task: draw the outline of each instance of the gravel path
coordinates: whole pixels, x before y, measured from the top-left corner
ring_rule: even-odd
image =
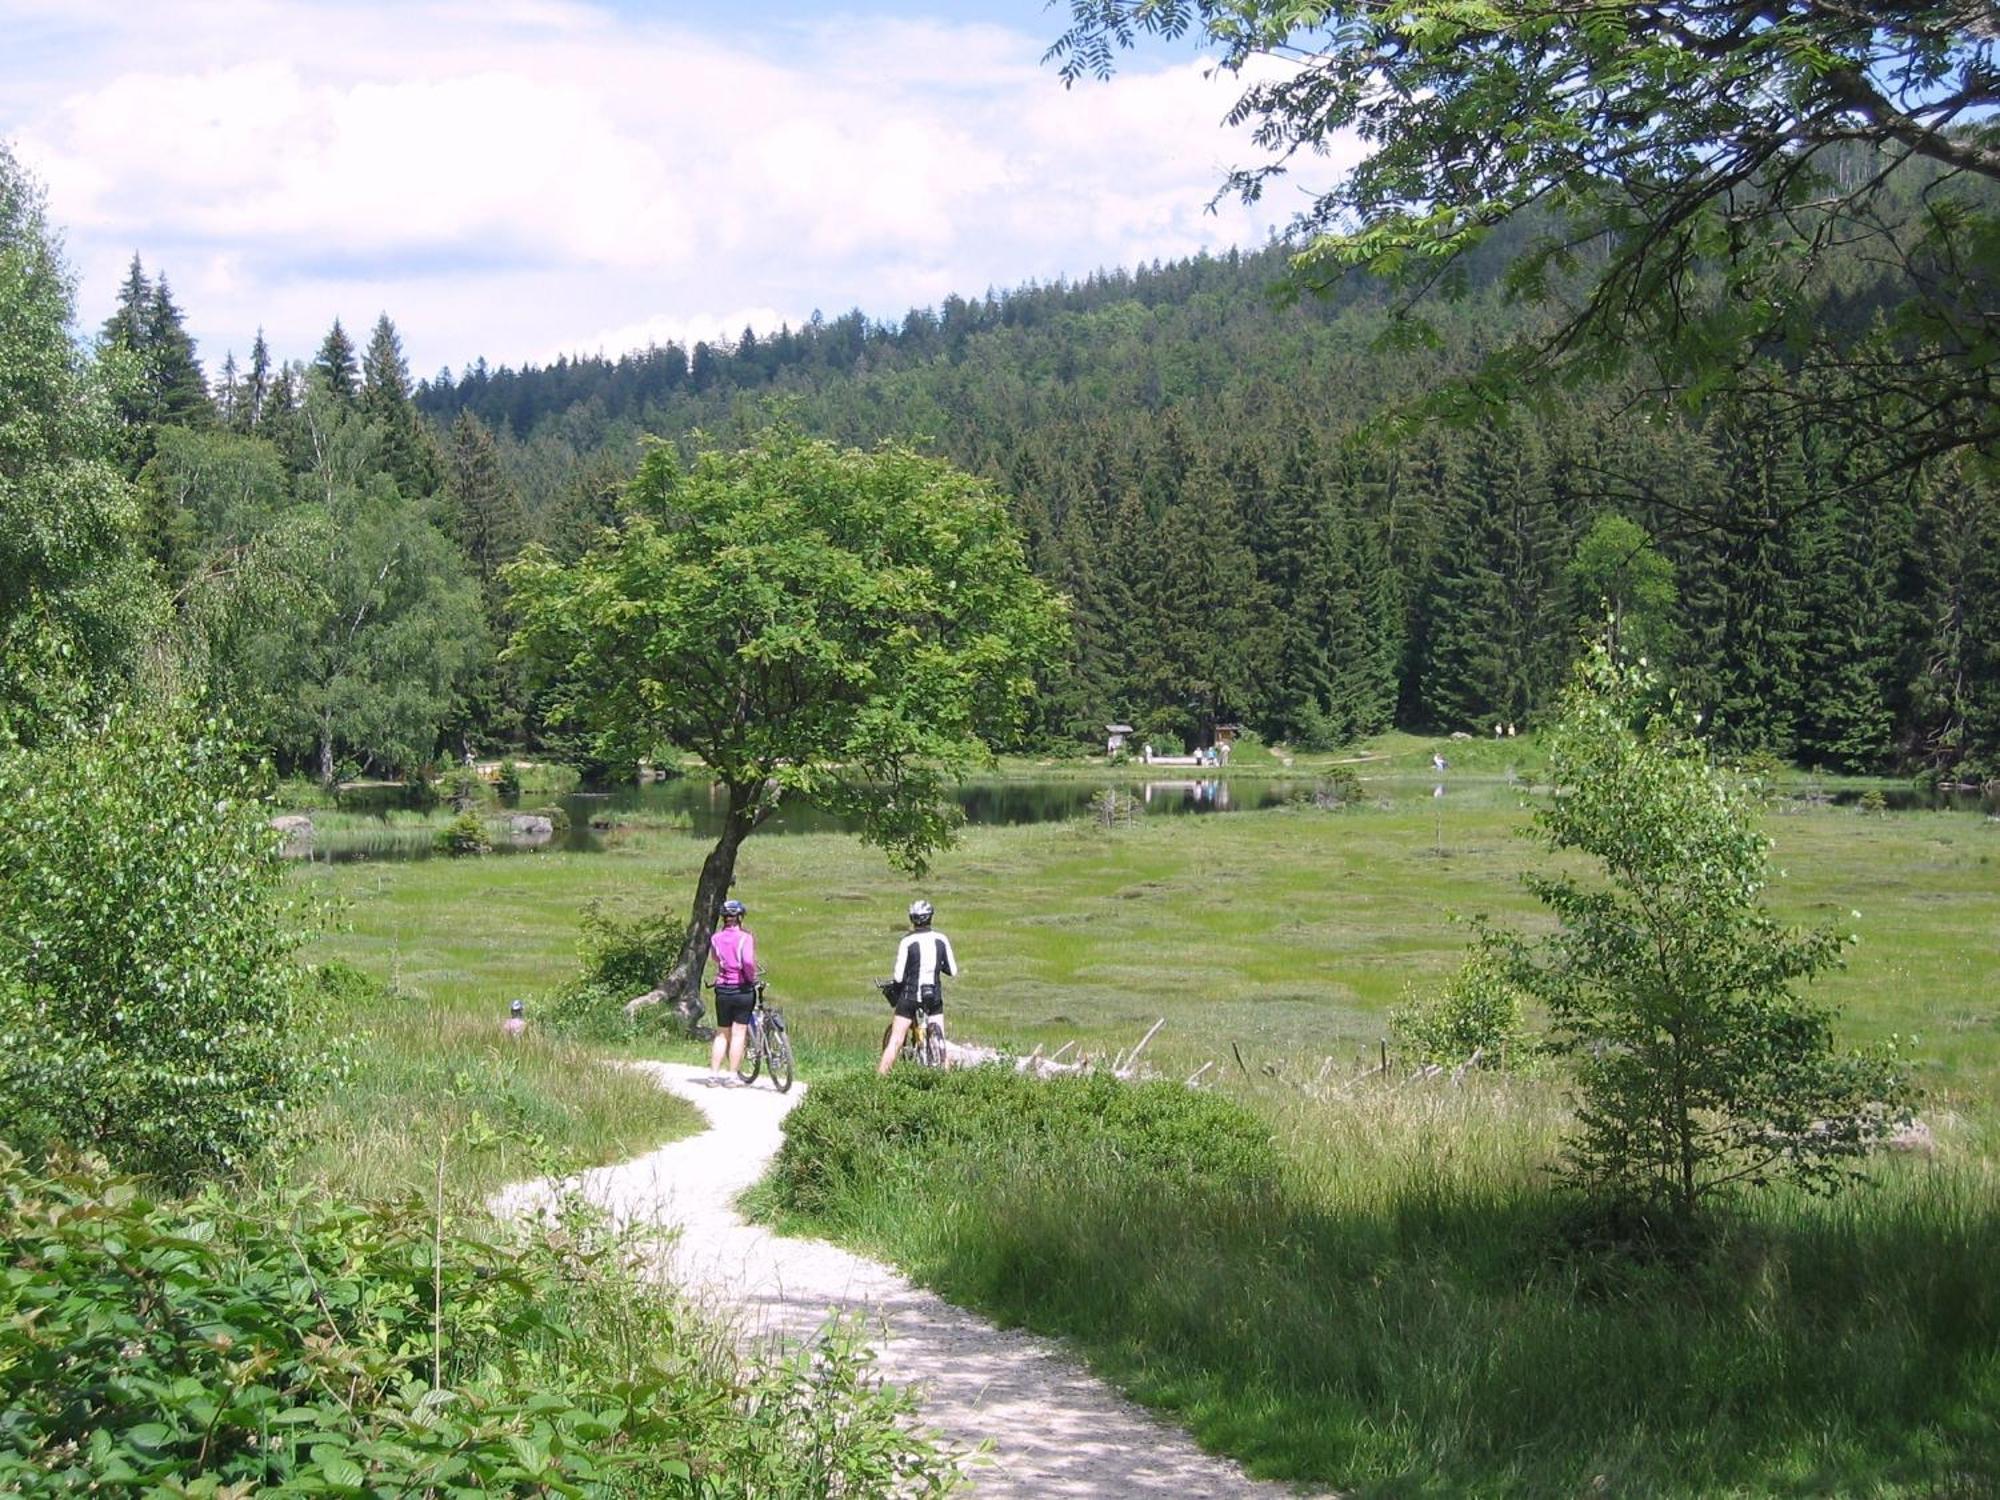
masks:
[[[1202,1453],[1187,1435],[1122,1397],[1047,1339],[1000,1329],[910,1283],[893,1269],[818,1240],[783,1237],[745,1221],[732,1205],[736,1196],[760,1177],[782,1141],[781,1120],[804,1092],[710,1087],[700,1068],[664,1063],[638,1063],[667,1089],[692,1101],[709,1119],[710,1130],[613,1167],[593,1169],[563,1183],[537,1182],[506,1188],[491,1203],[497,1214],[528,1215],[574,1187],[617,1219],[680,1226],[666,1257],[665,1273],[700,1302],[735,1315],[748,1335],[808,1338],[834,1310],[861,1312],[873,1330],[880,1375],[920,1393],[926,1425],[966,1449],[990,1440],[990,1462],[973,1468],[975,1493],[982,1496],[1279,1497],[1296,1491],[1251,1479],[1231,1462]]]

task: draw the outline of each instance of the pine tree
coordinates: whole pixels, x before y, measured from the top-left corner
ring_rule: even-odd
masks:
[[[498,579],[499,570],[517,556],[529,535],[526,513],[519,494],[503,471],[492,435],[473,412],[462,412],[452,428],[445,488],[455,536],[495,624],[504,605],[504,594]]]
[[[1260,728],[1270,739],[1294,741],[1308,748],[1322,748],[1345,737],[1345,728],[1327,722],[1334,677],[1328,642],[1338,571],[1344,560],[1336,555],[1342,539],[1337,526],[1331,526],[1314,440],[1306,433],[1293,445],[1280,470],[1265,522],[1262,567],[1275,621],[1275,649]]]
[[[392,478],[405,498],[435,493],[440,480],[440,463],[430,433],[412,402],[408,369],[397,331],[386,313],[379,316],[361,363],[361,409],[379,427],[382,446],[378,465]]]
[[[152,298],[152,288],[144,272],[140,256],[135,252],[129,265],[127,277],[121,287],[117,307],[103,325],[101,336],[103,345],[136,354],[145,349],[148,312]]]
[[[215,418],[215,408],[190,335],[186,331],[181,313],[174,302],[164,273],[155,282],[147,309],[145,347],[153,393],[153,407],[161,424],[194,427],[211,425]]]
[[[234,411],[232,424],[238,431],[247,433],[257,430],[262,423],[265,406],[270,398],[272,378],[271,356],[261,325],[253,342],[250,361]]]
[[[1695,700],[1702,705],[1713,734],[1724,749],[1790,755],[1796,745],[1803,637],[1795,518],[1807,508],[1803,454],[1797,432],[1750,420],[1722,435],[1722,480],[1742,521],[1742,529],[1705,550],[1695,568],[1685,571],[1684,604],[1689,607],[1687,673]]]
[[[359,374],[354,348],[337,317],[313,361],[312,369],[331,394],[344,405],[354,403],[359,391]]]
[[[243,400],[242,381],[232,350],[226,353],[214,397],[216,415],[223,425],[231,430],[238,428],[238,409]]]
[[[1168,508],[1154,534],[1145,599],[1153,637],[1145,654],[1152,703],[1169,724],[1196,745],[1212,743],[1216,726],[1232,717],[1256,715],[1262,706],[1257,696],[1260,665],[1268,659],[1270,626],[1267,598],[1243,535],[1234,497],[1214,464],[1204,457],[1187,472],[1179,500]]]
[[[1429,722],[1441,728],[1528,720],[1554,693],[1559,677],[1563,642],[1556,575],[1557,534],[1542,444],[1532,428],[1507,429],[1488,423],[1474,434],[1466,461],[1459,468],[1432,593],[1421,688]]]
[[[1801,520],[1800,558],[1805,680],[1798,719],[1799,753],[1809,763],[1852,772],[1883,770],[1892,760],[1900,691],[1898,660],[1900,641],[1908,631],[1907,610],[1895,597],[1898,569],[1910,542],[1910,512],[1900,497],[1874,487],[1858,492],[1853,486],[1870,460],[1867,447],[1824,433],[1809,451],[1815,461],[1809,487],[1832,496],[1816,505]]]

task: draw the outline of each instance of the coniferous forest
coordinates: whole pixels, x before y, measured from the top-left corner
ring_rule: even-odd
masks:
[[[101,340],[123,354],[125,459],[152,511],[146,533],[223,705],[287,767],[326,777],[522,743],[571,754],[500,652],[513,626],[500,569],[532,542],[573,558],[615,519],[645,441],[733,443],[776,419],[845,444],[914,441],[990,480],[1010,497],[1038,572],[1074,602],[1069,659],[1042,684],[1035,743],[1085,745],[1118,719],[1158,742],[1203,741],[1224,721],[1306,748],[1327,748],[1389,727],[1482,733],[1538,721],[1589,631],[1612,628],[1670,669],[1728,752],[1770,754],[1830,770],[1977,779],[2000,771],[2000,507],[1978,459],[1913,460],[1880,447],[1880,416],[1845,427],[1823,389],[1791,401],[1781,351],[1769,358],[1762,396],[1692,417],[1617,383],[1459,421],[1409,420],[1411,407],[1531,318],[1498,284],[1508,245],[1484,250],[1435,342],[1395,341],[1389,292],[1353,273],[1323,296],[1281,297],[1281,249],[1136,267],[913,310],[895,324],[851,313],[766,335],[496,370],[483,361],[414,382],[386,313],[359,343],[337,320],[308,360],[281,359],[261,335],[206,376],[166,280],[136,259]],[[1861,260],[1831,276],[1823,317],[1864,324],[1895,291]]]

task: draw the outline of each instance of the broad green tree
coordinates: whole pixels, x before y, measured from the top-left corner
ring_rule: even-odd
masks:
[[[1794,991],[1836,964],[1845,938],[1832,928],[1784,928],[1762,904],[1769,856],[1750,791],[1719,770],[1655,672],[1615,661],[1601,645],[1585,659],[1548,737],[1552,795],[1535,820],[1539,837],[1554,854],[1585,860],[1587,872],[1534,873],[1528,885],[1559,925],[1547,939],[1507,941],[1517,982],[1547,1005],[1556,1047],[1575,1069],[1577,1109],[1566,1156],[1571,1177],[1593,1193],[1687,1219],[1728,1189],[1786,1179],[1818,1191],[1833,1188],[1906,1108],[1904,1079],[1888,1052],[1843,1053],[1834,1046],[1832,1013]]]
[[[46,221],[40,191],[0,146],[0,746],[37,738],[62,719],[100,704],[129,676],[157,616],[157,599],[134,541],[138,517],[134,494],[115,462],[116,425],[107,393],[68,336],[74,308],[71,284]]]
[[[1845,392],[1847,409],[1912,464],[1943,450],[2000,445],[1992,398],[2000,357],[1991,322],[2000,214],[2000,34],[1990,6],[1953,0],[1647,0],[1420,0],[1394,5],[1358,0],[1070,0],[1071,24],[1050,49],[1067,81],[1110,72],[1118,50],[1145,35],[1198,37],[1247,82],[1230,118],[1251,126],[1262,156],[1232,173],[1227,186],[1254,200],[1285,171],[1356,139],[1363,155],[1354,170],[1308,186],[1297,227],[1316,238],[1297,264],[1306,282],[1327,286],[1356,266],[1398,277],[1418,296],[1458,284],[1472,257],[1493,248],[1512,262],[1511,288],[1555,310],[1554,326],[1524,329],[1486,365],[1485,395],[1553,382],[1594,384],[1610,371],[1642,366],[1651,384],[1686,400],[1768,384],[1757,351],[1784,347],[1807,376],[1785,388],[1804,404],[1833,389],[1831,371],[1859,371],[1865,390]],[[1823,318],[1820,301],[1837,289],[1887,320]],[[1837,286],[1828,263],[1865,244],[1869,266]]]
[[[630,492],[632,515],[570,566],[537,548],[507,570],[521,621],[513,649],[547,686],[552,720],[590,729],[607,761],[696,753],[725,790],[728,816],[697,882],[686,941],[664,985],[671,1003],[697,1001],[710,938],[743,841],[788,800],[859,815],[865,839],[915,871],[950,840],[957,821],[948,783],[990,757],[989,742],[1020,723],[1037,669],[1062,646],[1063,603],[1033,578],[1002,498],[970,475],[905,449],[846,450],[776,427],[740,451],[703,451],[685,468],[669,448],[650,449]]]
[[[120,1167],[177,1182],[240,1171],[290,1130],[318,1078],[294,954],[301,936],[274,838],[237,745],[191,735],[173,717],[122,709],[33,751],[0,757],[0,1136],[37,1154],[60,1144],[102,1152]]]
[[[1578,619],[1604,622],[1608,649],[1619,659],[1639,657],[1663,663],[1668,657],[1672,640],[1673,613],[1678,600],[1672,564],[1657,551],[1647,530],[1622,515],[1607,513],[1598,518],[1578,544],[1565,572]]]

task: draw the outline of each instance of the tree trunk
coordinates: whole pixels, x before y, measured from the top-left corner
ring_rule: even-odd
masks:
[[[320,779],[323,786],[330,789],[335,786],[335,774],[332,733],[330,721],[323,718],[320,737]]]
[[[741,844],[761,821],[759,803],[760,784],[728,785],[729,806],[722,833],[703,864],[682,948],[663,983],[666,1004],[692,1012],[700,1007],[702,977],[710,953],[710,940],[720,920],[721,907],[732,884],[734,868]]]

